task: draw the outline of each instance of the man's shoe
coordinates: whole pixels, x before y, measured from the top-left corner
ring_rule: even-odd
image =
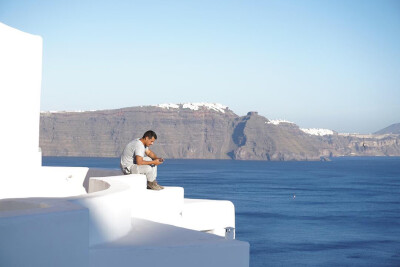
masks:
[[[160,190],[164,189],[164,186],[159,185],[157,181],[154,181],[154,182],[160,189]]]
[[[159,185],[157,182],[158,181],[153,181],[158,185],[156,186],[160,187],[160,190],[164,189],[164,186]]]
[[[149,182],[148,180],[147,185],[147,189],[156,190],[160,190],[164,189],[164,187],[159,185],[157,182],[158,181]]]

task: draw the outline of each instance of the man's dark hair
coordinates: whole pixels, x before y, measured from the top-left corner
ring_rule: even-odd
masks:
[[[154,137],[156,140],[157,138],[157,136],[155,132],[151,130],[147,131],[146,131],[143,136],[142,138],[145,139],[147,136],[150,140],[151,139]]]

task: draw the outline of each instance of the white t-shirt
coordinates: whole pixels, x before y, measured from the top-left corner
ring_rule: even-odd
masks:
[[[136,156],[140,156],[144,158],[146,156],[145,151],[148,151],[149,148],[144,146],[144,145],[140,140],[139,138],[136,139],[127,144],[121,156],[121,160],[120,163],[122,168],[128,168],[134,164],[138,164],[136,162]]]

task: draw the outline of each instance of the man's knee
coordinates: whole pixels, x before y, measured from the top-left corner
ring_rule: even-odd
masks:
[[[138,169],[137,173],[143,174],[147,174],[152,172],[153,170],[153,168],[151,166],[147,165],[140,165],[142,166],[138,166],[138,168],[136,169]]]

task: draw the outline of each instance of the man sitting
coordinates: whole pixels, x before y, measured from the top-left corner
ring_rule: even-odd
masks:
[[[150,131],[145,132],[142,138],[138,138],[128,143],[125,148],[121,156],[120,166],[124,174],[145,174],[147,179],[147,188],[154,190],[162,190],[164,187],[158,184],[156,180],[157,174],[157,166],[164,162],[164,158],[158,158],[156,154],[149,149],[149,146],[153,145],[153,144],[157,138],[156,132],[150,130]]]

